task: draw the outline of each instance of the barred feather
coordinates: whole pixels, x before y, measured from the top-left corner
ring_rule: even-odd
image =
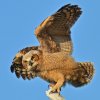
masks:
[[[77,20],[81,14],[82,12],[80,7],[77,6],[79,5],[74,5],[68,4],[64,6],[57,11],[57,13],[61,13],[65,14],[67,23],[68,26],[69,24],[69,27],[73,27],[72,26]]]
[[[35,30],[35,34],[37,37],[39,41],[42,48],[42,51],[46,52],[50,52],[52,53],[60,51],[62,51],[60,52],[64,51],[69,55],[71,55],[73,50],[73,44],[71,39],[71,35],[69,34],[71,34],[70,30],[73,25],[77,20],[81,14],[82,13],[81,8],[76,5],[71,5],[69,4],[64,6],[55,13],[44,20]]]
[[[76,80],[72,79],[71,84],[76,87],[82,86],[90,82],[93,77],[94,73],[94,68],[92,63],[90,62],[78,62],[77,65],[78,63],[78,68],[75,74],[76,78]],[[77,75],[77,76],[76,77],[76,75]]]
[[[19,51],[14,58],[11,66],[10,69],[12,73],[15,72],[17,78],[18,78],[22,77],[25,81],[25,79],[29,79],[30,81],[30,79],[35,77],[35,73],[33,72],[28,72],[24,66],[22,64],[22,59],[25,54],[31,50],[36,50],[40,47],[35,46],[37,47],[33,46],[31,47],[27,47]]]

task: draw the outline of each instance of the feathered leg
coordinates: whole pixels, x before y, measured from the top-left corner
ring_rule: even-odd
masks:
[[[62,74],[58,73],[58,77],[56,83],[57,84],[51,84],[52,88],[50,92],[55,92],[56,90],[59,94],[60,92],[60,90],[64,83],[64,78]]]

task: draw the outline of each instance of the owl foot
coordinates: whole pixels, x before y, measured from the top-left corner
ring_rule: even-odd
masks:
[[[55,84],[50,84],[49,86],[51,90],[50,91],[49,93],[51,94],[52,93],[59,93],[60,95],[61,88],[57,88],[56,89]]]
[[[51,93],[60,93],[60,89],[58,88],[59,89],[52,88],[50,92]]]

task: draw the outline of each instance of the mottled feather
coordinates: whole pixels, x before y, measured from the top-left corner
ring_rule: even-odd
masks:
[[[70,33],[70,29],[72,26],[77,20],[81,14],[82,12],[80,8],[76,5],[71,5],[69,4],[62,7],[62,8],[57,11],[57,12],[50,16],[46,19],[37,27],[35,31],[35,35],[36,35],[40,43],[41,47],[42,48],[44,52],[49,52],[53,53],[54,52],[65,51],[68,55],[72,54],[73,48],[73,46]]]

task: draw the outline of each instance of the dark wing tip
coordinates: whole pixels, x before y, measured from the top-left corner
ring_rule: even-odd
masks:
[[[82,12],[80,7],[78,5],[74,5],[69,4],[65,5],[58,10],[57,12],[59,12],[63,10],[64,9],[69,10],[67,9],[74,8],[78,9]]]
[[[10,70],[12,73],[16,70],[15,69],[13,65],[11,65]]]
[[[16,77],[19,78],[20,78],[20,72],[19,71],[15,71]]]
[[[77,5],[74,5],[68,4],[60,8],[60,9],[56,12],[63,15],[63,13],[66,17],[67,23],[67,26],[68,24],[70,28],[71,28],[80,16],[82,12],[81,8]]]
[[[26,79],[26,74],[21,74],[22,77],[25,81]]]
[[[65,5],[58,10],[57,12],[61,11],[62,9],[66,9],[65,8],[70,6],[72,4],[69,4]]]

